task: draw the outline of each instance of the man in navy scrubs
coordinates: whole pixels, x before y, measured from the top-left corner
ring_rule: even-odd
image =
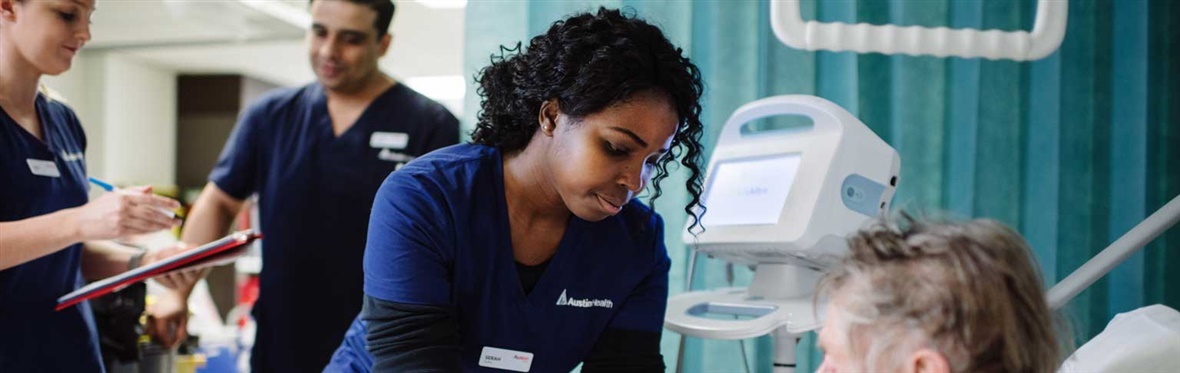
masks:
[[[308,36],[310,60],[318,81],[302,87],[274,92],[254,103],[242,114],[189,218],[181,238],[187,244],[202,244],[223,236],[245,199],[257,192],[259,199],[260,222],[263,235],[260,295],[252,311],[258,327],[250,364],[255,372],[321,371],[361,307],[363,297],[362,264],[369,214],[374,195],[387,175],[414,158],[458,142],[458,120],[442,106],[380,72],[376,63],[388,48],[392,37],[387,33],[395,8],[390,0],[311,1],[312,24]]]

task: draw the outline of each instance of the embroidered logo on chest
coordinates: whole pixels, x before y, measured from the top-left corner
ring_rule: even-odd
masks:
[[[415,157],[404,153],[394,152],[388,149],[382,149],[378,154],[378,159],[386,161],[399,162],[408,162],[416,158]]]
[[[583,299],[572,298],[567,296],[567,289],[563,289],[563,291],[557,300],[556,305],[559,306],[565,306],[583,308],[588,308],[597,307],[610,309],[613,308],[613,302],[609,299],[591,299],[587,298]]]
[[[61,155],[61,159],[66,162],[76,161],[80,161],[84,158],[84,154],[81,152],[69,153],[62,149]]]

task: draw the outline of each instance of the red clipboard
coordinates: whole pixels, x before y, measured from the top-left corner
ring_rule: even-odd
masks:
[[[215,241],[154,263],[140,267],[106,279],[89,284],[59,298],[55,310],[59,311],[81,302],[119,290],[127,286],[146,279],[178,270],[185,270],[201,268],[231,262],[247,252],[250,243],[262,237],[260,233],[253,230],[247,230],[234,233]]]

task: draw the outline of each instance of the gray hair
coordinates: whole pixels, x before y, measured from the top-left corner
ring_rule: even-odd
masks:
[[[845,325],[839,326],[854,356],[864,356],[862,363],[868,369],[899,368],[903,358],[920,349],[930,349],[944,354],[953,372],[1052,372],[1056,370],[1061,352],[1055,332],[1059,323],[1047,304],[1041,277],[1027,244],[1017,233],[997,221],[982,219],[958,223],[921,221],[902,213],[900,219],[884,219],[849,238],[850,255],[821,281],[819,296],[831,298],[833,311],[841,313]]]

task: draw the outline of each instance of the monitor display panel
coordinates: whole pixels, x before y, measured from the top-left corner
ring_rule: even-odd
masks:
[[[756,225],[777,224],[801,163],[801,153],[789,153],[777,155],[726,160],[718,163],[706,192],[704,203],[708,208],[702,222],[706,229],[711,226]]]

